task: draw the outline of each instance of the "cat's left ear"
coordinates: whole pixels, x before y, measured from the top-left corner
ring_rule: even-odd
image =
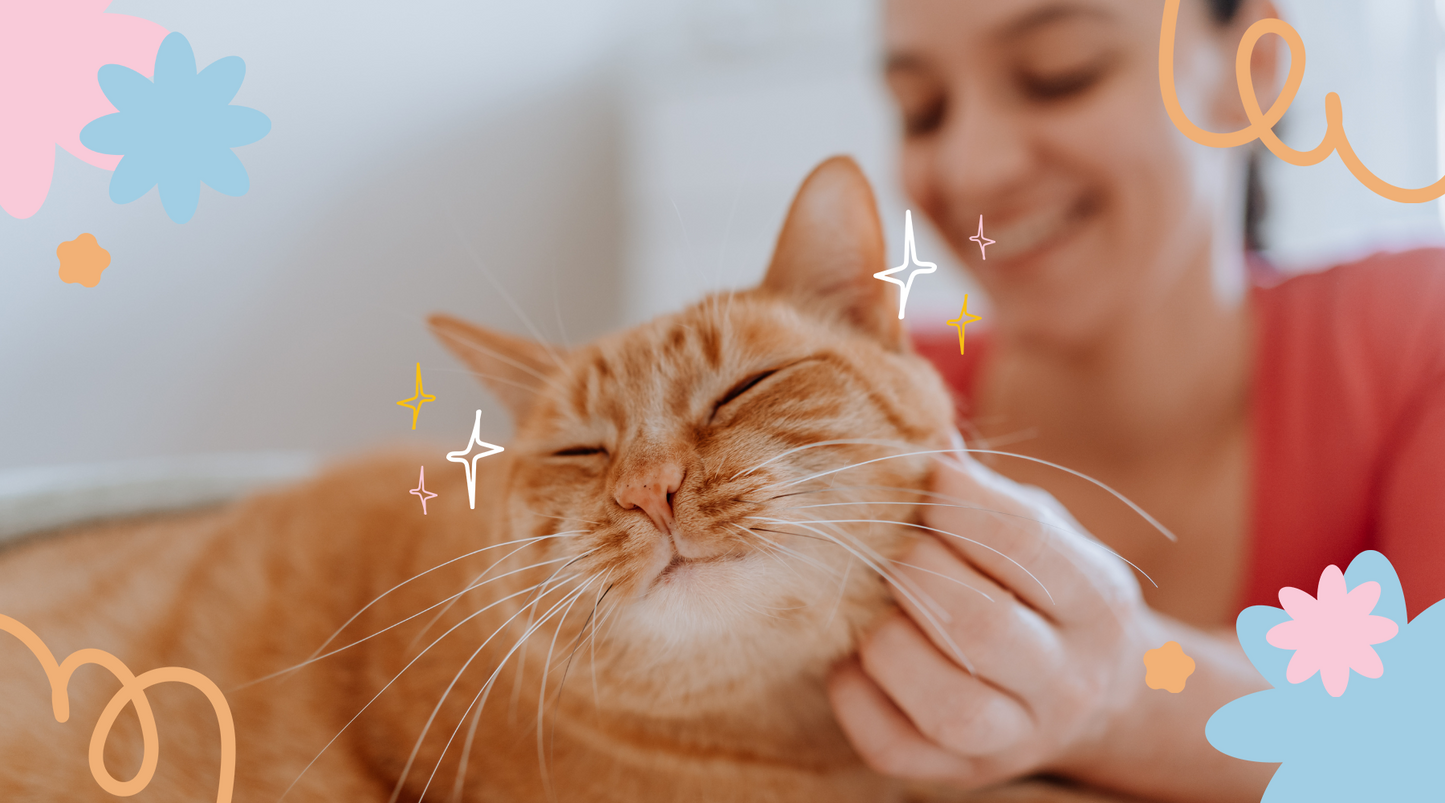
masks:
[[[762,288],[784,297],[801,308],[846,322],[893,349],[902,349],[907,339],[897,313],[898,300],[894,285],[874,278],[874,274],[886,269],[883,233],[871,187],[858,165],[849,157],[834,157],[821,164],[807,177],[791,205]]]
[[[558,350],[543,344],[495,331],[443,314],[434,314],[428,318],[429,327],[442,343],[480,378],[511,412],[514,422],[520,422],[531,407],[537,394],[550,379],[550,374],[557,369]]]

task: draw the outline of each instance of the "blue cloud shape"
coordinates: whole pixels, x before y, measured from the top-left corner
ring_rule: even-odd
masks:
[[[1329,803],[1337,801],[1440,799],[1442,782],[1438,763],[1445,752],[1445,604],[1437,603],[1407,624],[1404,597],[1398,577],[1389,561],[1379,552],[1367,551],[1356,557],[1344,574],[1349,590],[1372,579],[1381,585],[1381,595],[1373,613],[1396,621],[1400,634],[1374,647],[1384,666],[1384,674],[1376,680],[1353,674],[1344,695],[1331,698],[1317,674],[1299,685],[1287,682],[1286,669],[1293,652],[1276,648],[1265,642],[1268,629],[1290,619],[1285,610],[1261,605],[1245,609],[1237,619],[1237,636],[1252,663],[1274,688],[1237,699],[1218,710],[1206,724],[1206,737],[1217,750],[1240,759],[1281,764],[1261,803]]]
[[[99,153],[124,155],[112,177],[108,192],[115,203],[128,203],[141,197],[157,184],[165,212],[176,223],[189,222],[198,205],[201,181],[225,195],[240,196],[249,190],[249,174],[231,149],[257,141],[271,131],[270,118],[255,109],[230,105],[245,77],[244,61],[235,55],[218,60],[197,74],[193,50],[184,36],[173,32],[164,38],[156,57],[153,81],[127,67],[112,64],[101,67],[98,73],[100,88],[119,111],[92,121],[79,133],[82,145]]]

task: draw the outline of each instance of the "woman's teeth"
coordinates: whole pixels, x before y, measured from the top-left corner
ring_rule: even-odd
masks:
[[[1026,216],[991,232],[989,236],[997,242],[988,248],[988,256],[1006,260],[1030,252],[1054,238],[1074,219],[1074,204],[1062,204]]]

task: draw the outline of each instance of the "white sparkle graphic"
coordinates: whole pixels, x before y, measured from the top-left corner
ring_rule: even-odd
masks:
[[[474,428],[467,446],[462,450],[448,452],[446,460],[463,464],[466,474],[468,487],[470,509],[475,509],[475,497],[476,463],[479,459],[505,451],[503,447],[480,440],[481,410],[477,409],[476,414]],[[486,450],[468,458],[468,454],[474,445],[482,447]]]
[[[905,235],[903,263],[899,266],[874,274],[874,278],[895,284],[901,288],[899,316],[900,321],[905,318],[906,305],[913,280],[917,275],[933,273],[937,270],[937,264],[929,262],[922,262],[917,259],[910,209],[905,211]],[[917,266],[908,275],[906,282],[891,275],[907,269],[911,265]]]

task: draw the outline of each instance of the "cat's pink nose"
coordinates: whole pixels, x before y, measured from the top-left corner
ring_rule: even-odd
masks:
[[[683,467],[675,463],[667,462],[652,466],[620,483],[614,498],[622,509],[640,509],[647,514],[659,531],[670,536],[676,532],[671,497],[680,488],[684,475]]]

